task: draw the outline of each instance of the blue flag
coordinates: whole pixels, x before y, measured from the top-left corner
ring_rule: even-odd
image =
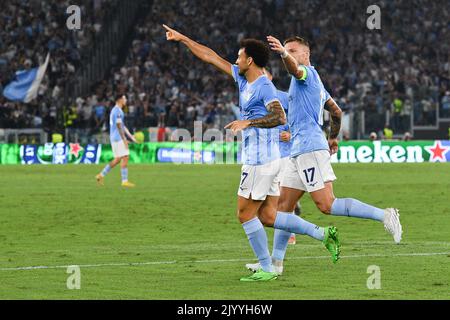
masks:
[[[49,59],[49,55],[48,53],[44,64],[36,68],[28,70],[21,70],[16,72],[16,78],[4,88],[3,95],[8,99],[12,101],[19,101],[27,103],[33,100],[37,95],[38,90],[46,71],[48,65]]]

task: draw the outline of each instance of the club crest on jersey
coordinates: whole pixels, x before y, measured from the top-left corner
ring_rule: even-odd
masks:
[[[242,95],[242,100],[243,98],[244,102],[248,102],[251,98],[254,92],[249,90],[250,89],[245,89],[247,90],[243,91],[241,95]]]

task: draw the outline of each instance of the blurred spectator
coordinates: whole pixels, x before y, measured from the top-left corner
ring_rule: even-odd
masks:
[[[403,112],[403,101],[397,97],[393,101],[391,110],[393,114],[393,118],[392,120],[394,128],[395,128],[401,131],[403,130],[403,125],[401,117],[401,115]]]
[[[403,136],[402,140],[404,141],[408,141],[412,140],[412,136],[411,136],[410,132],[405,132],[405,134]]]
[[[106,114],[106,106],[103,104],[105,103],[100,103],[95,106],[94,111],[95,129],[97,129],[97,130],[101,129],[104,124],[105,126]]]
[[[392,140],[394,132],[390,126],[389,124],[385,124],[383,131],[383,135],[385,140]]]
[[[350,139],[350,137],[349,132],[345,131],[344,131],[342,135],[343,142],[344,141],[349,141]]]
[[[445,95],[442,97],[441,102],[441,109],[440,116],[444,118],[450,118],[450,91],[446,91]]]

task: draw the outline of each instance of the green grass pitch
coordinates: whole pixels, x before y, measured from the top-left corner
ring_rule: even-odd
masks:
[[[102,166],[0,166],[0,299],[305,299],[450,299],[450,166],[445,164],[356,164],[334,166],[337,177],[334,187],[336,197],[352,197],[380,207],[399,207],[404,231],[403,242],[397,246],[379,222],[352,218],[325,216],[317,210],[307,194],[302,201],[304,218],[321,226],[334,225],[339,229],[342,245],[342,259],[334,266],[321,244],[305,236],[298,236],[296,245],[289,246],[283,277],[268,283],[240,283],[239,278],[247,274],[243,264],[256,261],[236,216],[236,192],[240,177],[240,166],[233,165],[131,165],[129,177],[138,186],[134,189],[121,189],[120,184],[120,171],[117,167],[106,179],[105,187],[98,187],[93,177]],[[67,265],[79,265],[81,273],[81,289],[67,290]],[[368,290],[367,283],[369,277],[368,266],[377,265],[380,270],[381,288]],[[271,248],[273,230],[267,229]],[[43,268],[20,269],[35,266]]]

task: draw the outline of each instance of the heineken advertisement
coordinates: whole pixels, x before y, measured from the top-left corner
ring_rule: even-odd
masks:
[[[434,162],[450,162],[450,141],[446,140],[436,140],[434,141],[410,141],[406,142],[398,141],[351,141],[339,143],[339,150],[337,154],[333,155],[332,160],[333,163],[354,163],[358,162],[365,163],[411,163]]]
[[[410,163],[433,162],[450,162],[450,141],[444,140],[434,141],[411,141],[407,142],[395,141],[349,141],[340,143],[338,153],[332,156],[332,163]],[[224,163],[228,164],[239,163],[240,155],[240,143],[229,142],[225,143],[211,142],[183,142],[179,143],[173,142],[130,144],[130,163]],[[103,145],[95,144],[81,145],[77,143],[48,143],[44,145],[32,145],[0,144],[0,164],[93,164],[106,163],[113,159],[113,154],[110,145]]]

